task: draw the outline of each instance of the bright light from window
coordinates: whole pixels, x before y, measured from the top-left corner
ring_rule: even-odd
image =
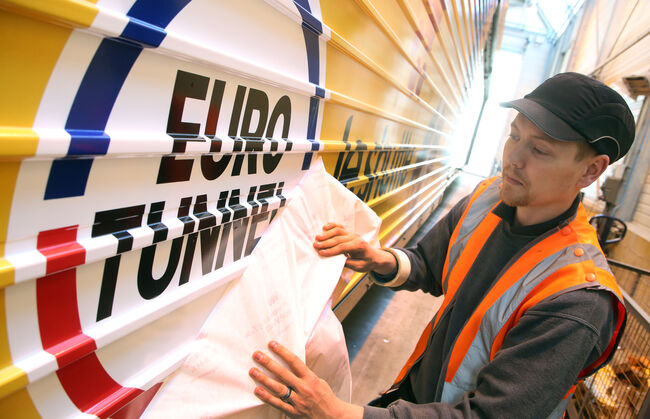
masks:
[[[538,10],[542,16],[542,18],[546,20],[545,24],[549,25],[553,32],[555,37],[560,36],[573,16],[577,13],[584,0],[538,0],[537,3]]]

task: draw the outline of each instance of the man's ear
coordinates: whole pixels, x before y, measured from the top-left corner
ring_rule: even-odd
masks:
[[[609,156],[605,154],[601,154],[588,158],[582,174],[578,181],[577,186],[582,189],[592,184],[595,180],[599,178],[602,173],[606,170],[609,164]]]

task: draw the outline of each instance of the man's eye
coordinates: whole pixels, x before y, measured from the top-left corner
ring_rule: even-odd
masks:
[[[511,134],[509,136],[511,140],[516,141],[514,142],[519,141],[519,137],[515,135]]]
[[[545,151],[538,148],[534,148],[534,152],[537,154],[542,155],[548,155],[549,153]]]

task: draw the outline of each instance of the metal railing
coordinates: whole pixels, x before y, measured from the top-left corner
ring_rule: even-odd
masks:
[[[648,391],[650,384],[650,317],[647,313],[649,303],[650,272],[616,261],[608,260],[622,290],[628,314],[626,327],[616,352],[610,363],[578,385],[575,394],[568,411],[570,418],[650,418],[650,397]]]
[[[608,259],[608,262],[616,279],[619,286],[627,292],[630,296],[646,313],[650,313],[650,271],[635,267],[619,261]]]

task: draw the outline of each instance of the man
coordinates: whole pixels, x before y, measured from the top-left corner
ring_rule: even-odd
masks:
[[[420,290],[445,297],[442,306],[421,337],[414,352],[390,390],[364,408],[343,403],[291,353],[274,341],[269,348],[287,362],[288,370],[258,351],[253,358],[277,378],[271,378],[255,367],[250,374],[260,385],[255,391],[259,398],[293,416],[386,418],[399,417],[562,417],[576,382],[595,371],[611,358],[625,321],[625,311],[619,291],[578,198],[580,190],[595,181],[611,163],[625,155],[634,140],[634,120],[628,107],[618,93],[594,79],[575,73],[563,73],[549,79],[524,98],[502,104],[519,112],[511,125],[511,131],[503,151],[503,176],[482,182],[473,193],[460,201],[413,249],[375,249],[340,226],[328,223],[313,245],[322,256],[349,254],[346,266],[359,271],[370,271],[375,282],[399,290]]]

